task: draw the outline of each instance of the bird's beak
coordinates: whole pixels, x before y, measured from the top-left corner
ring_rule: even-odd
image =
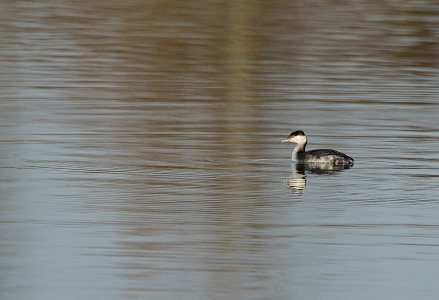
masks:
[[[282,143],[286,143],[289,142],[289,139],[284,139],[286,140],[282,140]]]

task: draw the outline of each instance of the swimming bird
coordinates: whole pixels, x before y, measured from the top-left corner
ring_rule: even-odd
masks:
[[[320,149],[308,151],[304,151],[307,144],[307,137],[303,131],[299,130],[291,133],[288,138],[281,142],[289,142],[297,144],[292,153],[292,161],[301,164],[311,164],[314,166],[319,165],[347,167],[351,167],[354,163],[354,159],[347,155],[338,151],[330,149]]]

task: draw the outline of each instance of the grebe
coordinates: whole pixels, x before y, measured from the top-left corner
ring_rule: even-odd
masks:
[[[297,144],[292,153],[292,161],[301,164],[319,164],[331,166],[344,166],[349,167],[354,164],[354,159],[343,153],[330,149],[321,149],[308,151],[304,151],[307,144],[307,138],[304,132],[300,130],[292,132],[287,139],[286,139],[281,142],[291,142]]]

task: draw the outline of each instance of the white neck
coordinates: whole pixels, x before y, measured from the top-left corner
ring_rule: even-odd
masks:
[[[305,148],[307,143],[306,137],[304,137],[300,139],[296,139],[296,141],[295,141],[297,144],[292,153],[292,161],[297,161],[297,154],[300,152],[305,152]]]

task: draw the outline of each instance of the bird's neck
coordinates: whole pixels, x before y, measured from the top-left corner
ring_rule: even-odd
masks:
[[[296,161],[298,160],[298,156],[301,156],[304,152],[305,154],[305,149],[307,142],[301,144],[297,144],[292,153],[292,161]]]

